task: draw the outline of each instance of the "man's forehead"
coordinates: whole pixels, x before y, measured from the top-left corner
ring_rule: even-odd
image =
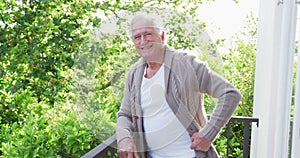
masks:
[[[155,27],[151,26],[139,26],[141,27],[136,27],[131,29],[130,31],[133,32],[149,31],[151,31],[155,29]]]

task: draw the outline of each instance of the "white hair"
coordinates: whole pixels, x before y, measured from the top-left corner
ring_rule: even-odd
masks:
[[[151,22],[152,26],[149,27],[153,27],[156,33],[160,35],[161,34],[163,30],[162,27],[159,27],[159,17],[154,17],[154,16],[149,14],[141,13],[142,14],[138,14],[133,17],[131,21],[129,33],[130,38],[132,39],[132,32],[133,28],[132,28],[135,23],[140,20],[143,19],[147,21]]]

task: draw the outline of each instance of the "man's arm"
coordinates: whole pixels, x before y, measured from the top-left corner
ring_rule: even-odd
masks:
[[[192,63],[198,78],[201,93],[207,93],[213,97],[218,99],[216,106],[209,120],[206,124],[200,131],[200,135],[202,136],[211,142],[213,142],[217,135],[224,126],[228,121],[241,100],[241,95],[239,91],[230,83],[226,79],[212,71],[207,65],[201,62],[195,58],[192,58],[191,63]]]
[[[132,118],[130,100],[130,94],[128,80],[127,78],[125,89],[124,92],[124,96],[122,100],[121,106],[119,111],[117,114],[116,134],[117,142],[119,143],[122,139],[127,138],[131,138],[132,136],[133,129],[132,124]]]
[[[118,154],[120,158],[125,158],[132,157],[137,158],[138,156],[134,142],[133,144],[132,135],[133,130],[132,123],[132,116],[131,109],[130,96],[129,75],[128,75],[126,80],[126,84],[124,92],[124,97],[123,97],[120,109],[117,115],[117,120],[116,131]]]

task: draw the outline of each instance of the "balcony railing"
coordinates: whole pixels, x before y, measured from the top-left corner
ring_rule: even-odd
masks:
[[[250,154],[250,144],[251,124],[255,122],[258,128],[259,123],[259,119],[258,118],[244,117],[237,116],[233,116],[227,124],[226,127],[227,146],[226,157],[229,157],[230,144],[231,136],[231,130],[230,130],[232,122],[243,122],[244,125],[243,130],[243,138],[244,136],[243,143],[243,158],[248,158]],[[81,157],[84,158],[113,158],[117,157],[116,140],[115,134],[108,139]]]

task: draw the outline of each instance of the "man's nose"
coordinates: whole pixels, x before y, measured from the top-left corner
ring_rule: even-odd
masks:
[[[140,43],[143,44],[147,42],[146,40],[147,40],[145,37],[145,35],[141,35],[141,39]]]

